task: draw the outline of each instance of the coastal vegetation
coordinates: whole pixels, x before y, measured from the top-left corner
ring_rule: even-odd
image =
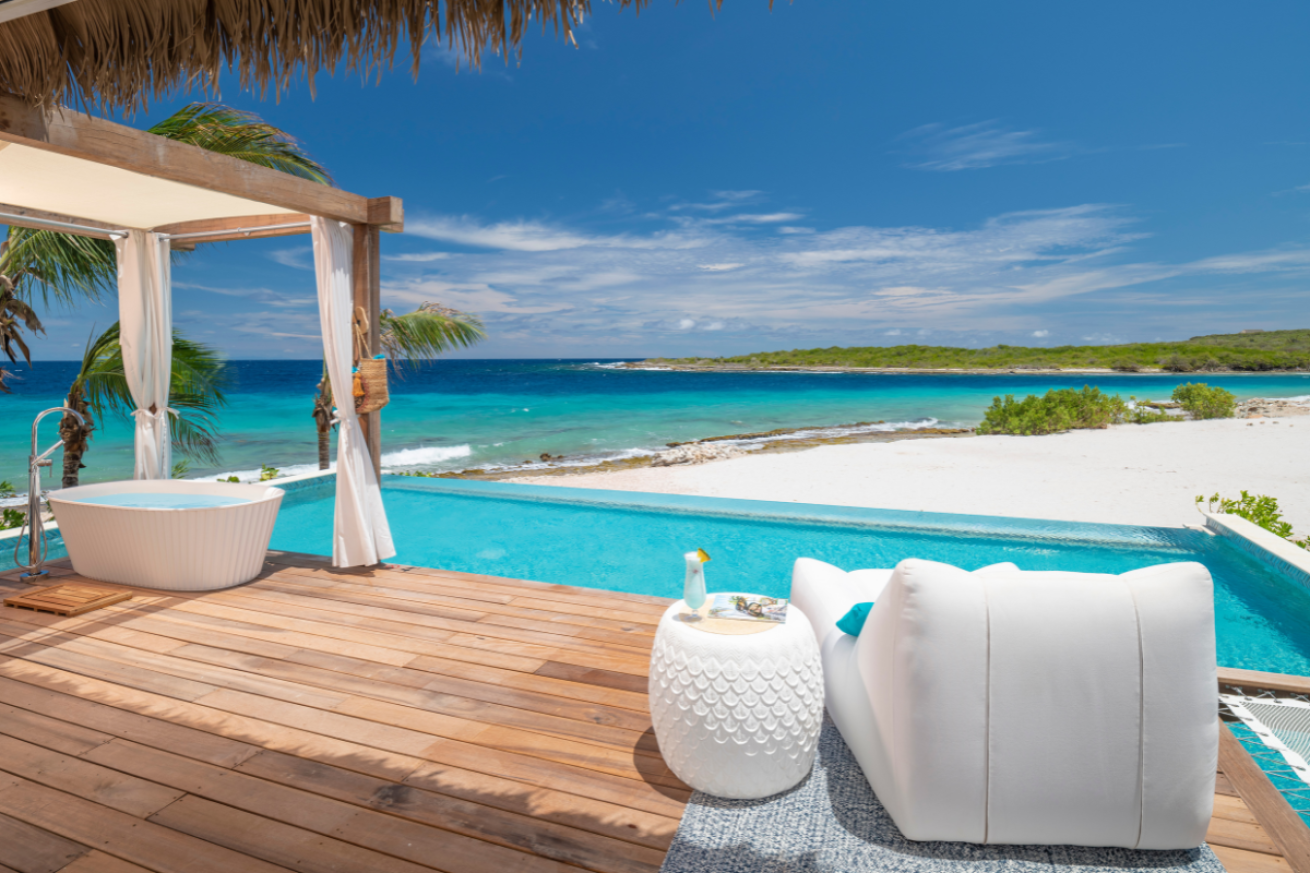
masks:
[[[1183,420],[1167,410],[1178,407],[1192,420],[1233,417],[1236,407],[1235,396],[1224,389],[1201,383],[1188,383],[1176,387],[1172,393],[1173,403],[1163,404],[1133,399],[1127,402],[1117,395],[1106,395],[1098,387],[1085,386],[1081,389],[1052,389],[1043,396],[1031,395],[1017,401],[1013,395],[994,398],[976,432],[981,435],[1041,435],[1065,432],[1074,429],[1102,428],[1121,423],[1146,424]]]
[[[1043,396],[1030,395],[1018,401],[1011,395],[995,398],[977,429],[977,434],[1045,435],[1077,429],[1104,428],[1110,424],[1122,422],[1128,411],[1128,406],[1118,395],[1106,395],[1098,388],[1086,386],[1081,389],[1052,389]]]
[[[1199,336],[1180,342],[1136,343],[1119,345],[1036,347],[1001,345],[978,349],[921,345],[854,347],[765,352],[732,357],[710,358],[650,359],[645,363],[697,369],[758,369],[802,367],[828,368],[954,370],[1020,370],[1103,369],[1125,372],[1165,371],[1174,372],[1310,370],[1310,330],[1283,330],[1254,333]]]
[[[1204,505],[1206,510],[1212,513],[1231,514],[1249,521],[1303,549],[1310,549],[1310,538],[1295,539],[1292,525],[1285,520],[1276,498],[1266,495],[1252,495],[1242,489],[1239,499],[1224,498],[1217,492],[1207,500],[1203,495],[1199,495],[1194,499],[1198,507]]]
[[[0,530],[14,529],[21,527],[25,519],[26,514],[22,509],[6,507],[0,510]],[[12,482],[3,479],[0,483],[0,499],[11,499],[18,496]]]
[[[1220,387],[1211,387],[1204,383],[1188,383],[1175,388],[1172,393],[1172,398],[1194,419],[1232,418],[1236,408],[1236,398],[1232,393]]]

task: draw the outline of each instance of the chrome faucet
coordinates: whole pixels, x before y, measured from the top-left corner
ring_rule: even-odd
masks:
[[[19,578],[32,580],[47,575],[44,564],[48,550],[41,514],[42,493],[39,473],[43,467],[51,467],[53,463],[49,456],[65,443],[62,438],[43,453],[38,453],[38,426],[43,418],[53,413],[72,414],[84,427],[85,421],[80,413],[67,407],[58,407],[45,410],[38,415],[32,424],[32,440],[29,461],[28,507],[26,518],[15,545],[14,556],[15,564],[26,571]],[[24,531],[28,539],[28,563],[24,565],[18,562]]]

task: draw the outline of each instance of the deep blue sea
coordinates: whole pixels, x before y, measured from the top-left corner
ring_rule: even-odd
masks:
[[[591,361],[511,360],[441,360],[392,380],[392,403],[383,411],[384,464],[393,469],[449,470],[523,464],[547,453],[579,462],[649,453],[670,442],[737,433],[886,421],[885,428],[930,424],[974,425],[995,396],[1093,384],[1126,397],[1163,398],[1177,385],[1190,380],[1222,385],[1241,397],[1310,395],[1310,375],[994,375],[895,375],[771,373],[699,373],[622,369]],[[312,400],[322,364],[312,361],[230,361],[227,408],[221,413],[221,456],[219,465],[193,465],[191,476],[252,472],[265,463],[285,471],[311,470],[317,458]],[[23,483],[31,420],[42,409],[60,404],[77,366],[72,362],[41,362],[30,368],[14,366],[13,393],[0,398],[0,478]],[[84,483],[131,477],[131,431],[126,418],[112,418],[100,426],[85,460]],[[58,439],[53,417],[44,424],[42,445]]]

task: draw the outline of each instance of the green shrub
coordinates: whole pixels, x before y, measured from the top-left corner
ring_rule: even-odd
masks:
[[[1172,394],[1172,399],[1179,403],[1194,419],[1209,419],[1233,417],[1236,405],[1235,395],[1222,388],[1209,386],[1205,383],[1188,383],[1176,387]]]
[[[26,512],[15,508],[6,508],[0,511],[0,530],[14,529],[22,526],[26,517]],[[0,481],[0,498],[9,499],[17,496],[15,489],[9,480]]]
[[[1180,417],[1174,416],[1165,410],[1142,404],[1136,407],[1129,412],[1126,420],[1131,423],[1138,424],[1148,424],[1172,421],[1182,421]]]
[[[1310,548],[1310,542],[1293,540],[1293,526],[1284,520],[1276,498],[1265,495],[1253,496],[1243,489],[1238,499],[1223,498],[1217,493],[1207,500],[1202,496],[1197,496],[1195,500],[1196,504],[1207,504],[1207,509],[1213,513],[1232,514],[1251,522],[1266,530],[1292,542],[1303,549]]]
[[[1052,389],[1043,397],[1031,395],[1017,402],[1012,395],[996,397],[976,431],[980,434],[1044,435],[1076,429],[1101,428],[1123,421],[1128,409],[1120,396],[1103,394],[1099,388],[1086,386],[1082,389]]]
[[[281,471],[278,469],[265,464],[261,464],[261,468],[259,480],[261,482],[273,480],[282,476]]]

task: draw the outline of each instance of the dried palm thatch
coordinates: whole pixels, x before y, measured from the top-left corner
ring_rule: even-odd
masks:
[[[396,50],[407,42],[417,74],[421,49],[430,36],[476,67],[485,52],[507,55],[518,51],[532,19],[571,40],[574,27],[590,12],[591,0],[77,0],[0,24],[0,91],[7,90],[35,105],[70,103],[97,105],[104,110],[136,111],[176,88],[200,88],[215,95],[219,75],[225,68],[239,74],[241,87],[280,94],[298,73],[306,75],[312,88],[315,73],[344,68],[367,77],[393,65]],[[640,11],[650,0],[606,0]],[[715,9],[723,0],[709,0]]]

